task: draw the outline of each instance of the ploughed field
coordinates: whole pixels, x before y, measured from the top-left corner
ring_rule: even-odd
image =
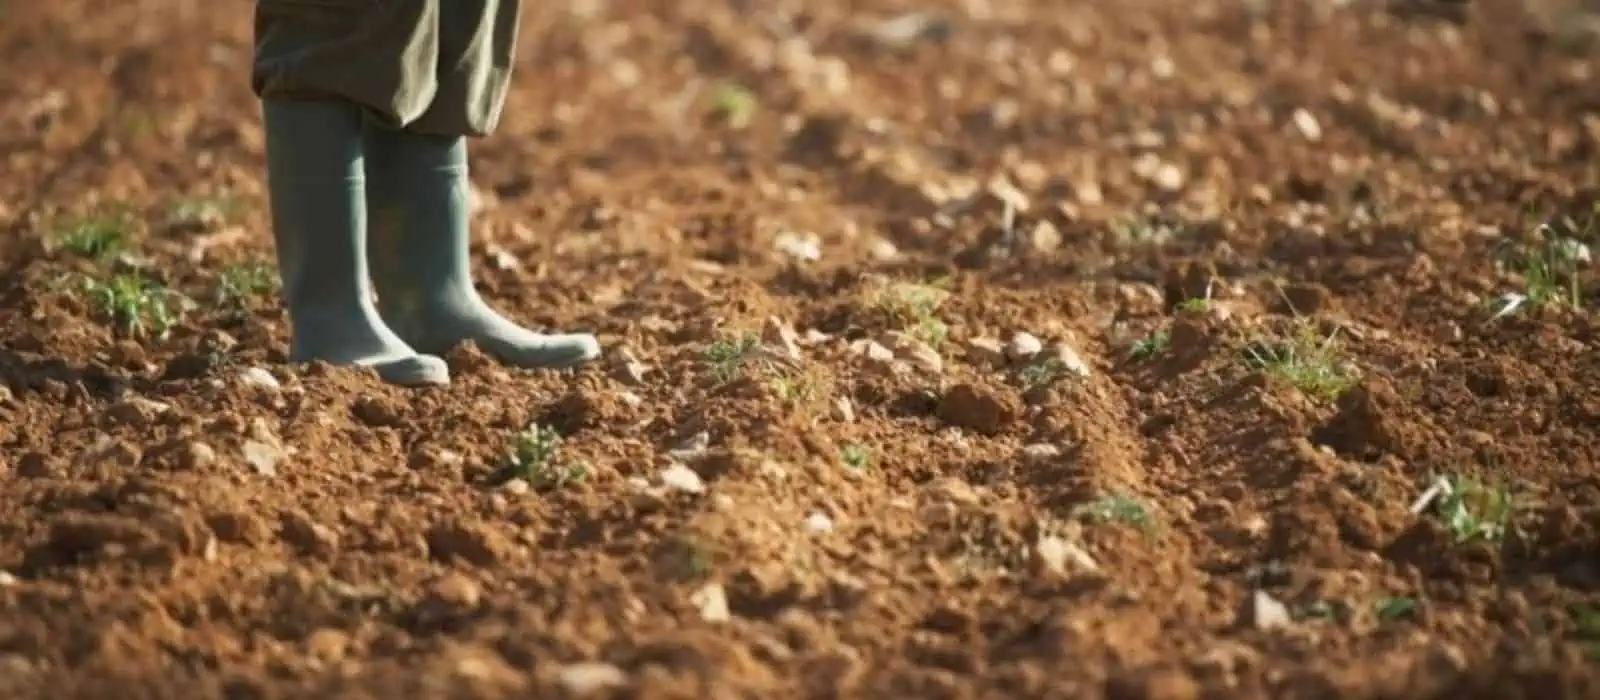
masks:
[[[1596,697],[1600,683],[1600,346],[1596,318],[1600,71],[1585,9],[1548,3],[971,0],[823,0],[528,3],[518,78],[501,131],[475,146],[480,288],[505,311],[532,325],[599,332],[608,352],[595,366],[557,374],[505,370],[469,347],[452,354],[452,387],[408,392],[358,371],[286,364],[287,324],[276,296],[247,3],[62,1],[0,3],[0,498],[0,690],[5,697],[1269,698]]]

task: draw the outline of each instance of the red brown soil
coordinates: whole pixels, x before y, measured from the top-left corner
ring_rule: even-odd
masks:
[[[64,1],[0,3],[0,262],[0,572],[0,693],[9,698],[565,697],[588,668],[592,697],[1251,698],[1600,697],[1596,632],[1580,613],[1600,609],[1600,352],[1593,300],[1490,318],[1494,296],[1523,286],[1499,253],[1533,231],[1527,212],[1586,217],[1600,184],[1600,70],[1564,9],[1495,2],[1340,3],[931,1],[529,3],[523,65],[502,131],[475,146],[484,292],[527,323],[592,330],[649,368],[637,382],[619,360],[564,374],[508,371],[461,351],[453,387],[404,392],[359,372],[285,365],[286,322],[269,293],[238,314],[209,303],[226,265],[270,256],[257,104],[247,90],[248,12],[240,3]],[[871,304],[876,278],[950,280],[939,369],[884,366],[850,348],[905,322]],[[1333,329],[1361,380],[1335,399],[1259,374],[1241,359],[1254,339],[1285,331],[1295,311]],[[197,301],[166,339],[119,338],[75,283],[110,269],[139,269]],[[1515,486],[1519,505],[1505,538],[1457,544],[1434,512],[1408,509],[1438,473]],[[780,393],[766,362],[723,384],[703,359],[710,344],[772,318],[795,326],[806,397]],[[512,435],[535,421],[563,432],[562,458],[588,464],[588,479],[549,490],[508,488],[493,478]],[[1091,372],[1030,389],[973,341],[1023,331],[1076,348]],[[103,263],[77,259],[50,242],[66,218],[122,205],[140,215],[131,256]],[[228,196],[240,204],[192,232],[162,225],[173,198]],[[918,8],[946,19],[903,47],[869,37],[861,28]],[[673,448],[704,432],[705,454],[683,460],[706,484],[702,494],[657,489]],[[1148,505],[1152,529],[1079,517],[1080,507],[1117,492]],[[711,114],[720,83],[747,86],[755,108],[743,128]],[[1287,606],[1291,620],[1264,626],[1244,612],[1258,590]],[[1030,200],[1011,220],[983,186],[1000,176]],[[1148,215],[1173,223],[1166,241],[1128,240],[1125,223]],[[1172,308],[1211,281],[1223,311],[1189,316]],[[820,260],[798,260],[775,243],[786,233],[817,236]],[[1167,328],[1170,349],[1130,361],[1128,341]],[[243,455],[279,444],[288,457],[264,475]],[[247,366],[276,374],[278,391],[240,381]],[[1414,602],[1410,615],[1378,615],[1383,600]],[[1317,121],[1320,141],[1296,125],[1299,108]],[[1064,546],[1096,563],[1056,565]],[[973,207],[940,193],[978,187]],[[1045,221],[1065,244],[1032,238]],[[1163,162],[1184,180],[1162,184]]]

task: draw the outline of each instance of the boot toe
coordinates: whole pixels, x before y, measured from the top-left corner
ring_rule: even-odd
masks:
[[[372,365],[382,380],[389,383],[408,387],[442,386],[450,384],[450,375],[447,363],[442,358],[419,354],[381,362]]]
[[[601,348],[598,341],[594,336],[586,334],[559,334],[555,335],[533,335],[516,342],[501,343],[491,342],[481,345],[493,356],[507,364],[527,369],[565,369],[594,360],[601,355]]]
[[[587,334],[561,334],[548,336],[535,348],[529,348],[526,364],[530,366],[537,366],[549,368],[566,368],[586,363],[600,357],[602,350],[597,338]]]
[[[575,362],[587,362],[601,357],[602,349],[596,336],[585,334],[572,334],[568,335],[558,336],[557,343],[569,348]]]

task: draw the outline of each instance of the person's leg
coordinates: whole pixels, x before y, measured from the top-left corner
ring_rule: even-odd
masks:
[[[522,0],[451,0],[440,4],[437,13],[437,64],[433,75],[436,92],[428,107],[419,117],[405,125],[406,131],[444,136],[482,137],[495,130],[500,120],[515,62]]]
[[[430,108],[438,91],[441,0],[256,0],[251,85],[259,98],[337,98],[362,107],[367,117],[395,126],[411,124]]]
[[[382,316],[405,342],[423,352],[442,353],[465,341],[472,341],[484,352],[507,364],[525,368],[560,368],[592,360],[601,353],[597,340],[589,334],[540,334],[510,321],[485,303],[473,285],[469,250],[470,224],[468,164],[465,138],[411,133],[370,125],[366,132],[367,171],[374,273]]]
[[[367,223],[363,168],[362,113],[355,105],[337,100],[273,99],[263,100],[270,207],[284,298],[292,327],[291,361],[323,360],[332,364],[373,367],[384,380],[401,385],[437,385],[449,382],[448,368],[440,358],[418,354],[383,324],[374,305],[367,261]]]

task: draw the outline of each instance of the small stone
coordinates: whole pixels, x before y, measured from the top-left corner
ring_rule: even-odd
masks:
[[[731,613],[724,588],[719,583],[709,583],[691,596],[691,601],[699,610],[702,619],[707,622],[716,623],[726,622],[731,619]]]
[[[1315,116],[1303,108],[1296,108],[1291,118],[1294,125],[1304,138],[1312,142],[1319,142],[1322,137],[1322,130]]]
[[[626,383],[636,386],[643,385],[645,381],[645,375],[650,370],[649,366],[638,360],[630,349],[623,347],[615,350],[609,354],[609,361],[611,365],[613,376]]]
[[[931,12],[907,12],[879,22],[865,30],[868,35],[887,46],[903,49],[937,32],[946,31],[944,25],[946,21],[938,14]]]
[[[1265,535],[1271,527],[1266,519],[1258,514],[1245,520],[1241,527],[1243,531],[1255,537],[1260,537]]]
[[[408,461],[409,468],[419,470],[442,469],[460,466],[465,463],[464,457],[460,454],[451,450],[429,445],[424,445],[413,449]]]
[[[777,481],[782,481],[787,479],[789,475],[788,469],[782,464],[773,460],[763,460],[758,468],[762,475]]]
[[[0,570],[0,588],[14,586],[19,583],[19,579],[14,575],[8,572]]]
[[[266,542],[272,538],[274,534],[270,524],[260,516],[250,510],[214,512],[206,516],[206,522],[217,540],[235,544],[258,545]]]
[[[306,640],[306,648],[308,655],[317,660],[326,663],[332,663],[341,660],[345,655],[350,643],[350,635],[342,630],[330,628],[320,628],[312,633]]]
[[[1074,184],[1073,191],[1076,201],[1085,206],[1097,206],[1103,204],[1105,200],[1103,189],[1098,181],[1086,180]]]
[[[139,464],[143,458],[143,451],[130,442],[119,440],[109,435],[103,435],[98,438],[87,452],[79,458],[81,464],[89,464],[125,466],[133,466]]]
[[[806,520],[806,526],[809,531],[816,534],[825,534],[832,531],[834,526],[833,522],[827,515],[820,513],[812,513]]]
[[[1174,192],[1182,189],[1185,180],[1183,172],[1176,166],[1171,164],[1162,164],[1157,170],[1152,178],[1152,182],[1160,189],[1169,192]]]
[[[667,506],[668,502],[665,497],[665,488],[651,486],[645,479],[637,479],[643,485],[638,485],[628,495],[628,501],[638,513],[651,513],[659,511]]]
[[[1003,176],[996,176],[987,183],[986,192],[1007,207],[1014,213],[1019,213],[1028,211],[1031,205],[1029,197]]]
[[[1288,607],[1264,591],[1258,589],[1253,592],[1249,611],[1251,623],[1257,628],[1264,630],[1285,627],[1293,622]]]
[[[1054,344],[1050,354],[1068,371],[1082,378],[1088,378],[1093,374],[1089,365],[1073,347],[1064,342]]]
[[[994,366],[1001,365],[1006,357],[1006,346],[999,339],[986,337],[976,337],[965,341],[966,353],[969,360],[976,364]]]
[[[1085,552],[1075,544],[1056,536],[1046,536],[1039,539],[1034,548],[1034,553],[1037,563],[1044,572],[1054,575],[1064,575],[1074,571],[1094,572],[1098,570],[1098,564]]]
[[[495,244],[490,244],[485,247],[485,251],[489,257],[491,263],[495,269],[502,271],[515,271],[521,269],[522,264],[516,256],[503,247]]]
[[[686,493],[695,494],[703,493],[706,487],[703,480],[695,471],[681,464],[674,464],[661,471],[660,478],[662,484],[670,489]]]
[[[427,589],[427,597],[433,603],[453,608],[464,609],[476,608],[481,600],[481,587],[471,578],[456,571],[439,577],[430,583]]]
[[[185,470],[193,470],[204,469],[215,464],[217,457],[216,450],[206,443],[198,440],[187,440],[178,446],[176,458],[178,467]]]
[[[1006,347],[1007,356],[1016,361],[1027,361],[1044,350],[1044,342],[1030,333],[1020,331],[1012,335]]]
[[[581,697],[627,686],[627,677],[624,671],[614,665],[596,662],[583,662],[563,666],[557,673],[557,682],[571,695]]]
[[[891,331],[884,333],[878,341],[893,352],[900,353],[905,352],[917,346],[925,343],[916,337],[903,331]]]
[[[468,205],[469,210],[475,214],[493,209],[498,203],[498,198],[494,193],[486,191],[474,184],[469,186],[467,193]]]
[[[245,440],[242,445],[242,450],[245,461],[249,464],[253,471],[262,476],[273,477],[277,475],[277,468],[286,457],[284,449],[277,445],[257,440]]]
[[[1131,283],[1118,285],[1117,292],[1122,303],[1129,306],[1137,306],[1146,307],[1164,305],[1164,292],[1154,285],[1146,283]]]
[[[1047,462],[1058,457],[1062,454],[1061,448],[1052,444],[1040,443],[1025,445],[1022,449],[1023,455],[1026,461],[1033,463]]]
[[[791,326],[777,317],[768,317],[764,324],[761,338],[762,342],[782,357],[793,360],[801,359],[801,352],[799,346],[799,336]]]
[[[281,440],[269,422],[263,418],[258,417],[251,420],[247,427],[246,436],[251,439],[276,445],[281,445]]]
[[[775,246],[778,251],[788,256],[803,261],[812,262],[822,259],[821,238],[815,234],[800,234],[793,232],[785,232],[778,235],[775,242]]]
[[[1577,239],[1563,237],[1555,240],[1557,251],[1560,256],[1568,261],[1578,262],[1587,264],[1592,262],[1593,255],[1589,245]]]
[[[442,658],[434,662],[437,670],[429,671],[430,677],[440,678],[445,687],[486,688],[499,688],[500,692],[483,691],[486,696],[503,697],[514,695],[509,689],[521,687],[524,682],[523,672],[510,666],[502,655],[494,649],[472,644],[458,644],[449,647]]]
[[[185,202],[174,208],[165,222],[165,228],[168,233],[181,236],[194,236],[218,230],[226,223],[228,217],[221,204],[216,201],[206,199],[201,201]]]
[[[531,485],[525,480],[518,478],[508,480],[499,487],[501,491],[510,495],[519,496],[528,494],[531,490]]]
[[[886,239],[881,238],[874,238],[869,245],[869,252],[875,259],[881,262],[891,262],[897,260],[901,254],[897,246],[892,242]]]
[[[856,421],[856,414],[852,403],[848,397],[841,396],[835,398],[832,402],[832,414],[834,418],[842,422],[849,423]]]
[[[687,461],[700,457],[709,449],[710,441],[710,434],[705,431],[700,431],[691,436],[669,451],[670,455],[674,458]]]
[[[1449,676],[1458,675],[1470,667],[1469,658],[1462,649],[1447,642],[1441,641],[1432,641],[1423,652],[1423,663],[1430,667],[1432,672],[1442,676]]]
[[[133,397],[113,405],[107,409],[107,416],[113,424],[133,426],[147,426],[154,422],[157,417],[171,410],[171,406],[164,403],[138,397]]]
[[[221,330],[212,329],[205,332],[200,341],[199,348],[203,351],[210,353],[228,353],[238,346],[239,342],[235,337]]]
[[[961,479],[953,477],[947,477],[934,482],[927,487],[927,491],[930,497],[942,503],[961,505],[973,505],[980,502],[980,497],[977,491],[967,482]]]
[[[1159,78],[1165,79],[1173,77],[1176,73],[1177,65],[1171,58],[1165,55],[1158,55],[1151,60],[1150,65],[1151,74]]]
[[[1137,671],[1121,671],[1112,676],[1107,686],[1117,689],[1110,694],[1114,697],[1143,698],[1153,700],[1199,700],[1206,697],[1212,697],[1188,669],[1175,666],[1159,666]]]
[[[952,387],[941,399],[937,408],[937,416],[949,425],[970,430],[986,435],[997,434],[1018,417],[1020,409],[1013,398],[995,389],[964,383]]]
[[[943,359],[936,350],[923,341],[903,332],[892,332],[886,335],[886,344],[895,352],[905,357],[911,365],[926,372],[934,374],[943,373]]]
[[[1060,249],[1064,241],[1063,235],[1057,227],[1048,220],[1043,220],[1036,223],[1028,233],[1027,242],[1029,249],[1038,253],[1053,253]]]
[[[279,380],[264,368],[256,367],[250,367],[240,371],[239,376],[240,382],[246,386],[272,391],[277,391],[282,388]]]
[[[881,363],[892,363],[895,359],[894,351],[875,341],[863,339],[854,342],[851,346],[851,351],[870,360]]]

